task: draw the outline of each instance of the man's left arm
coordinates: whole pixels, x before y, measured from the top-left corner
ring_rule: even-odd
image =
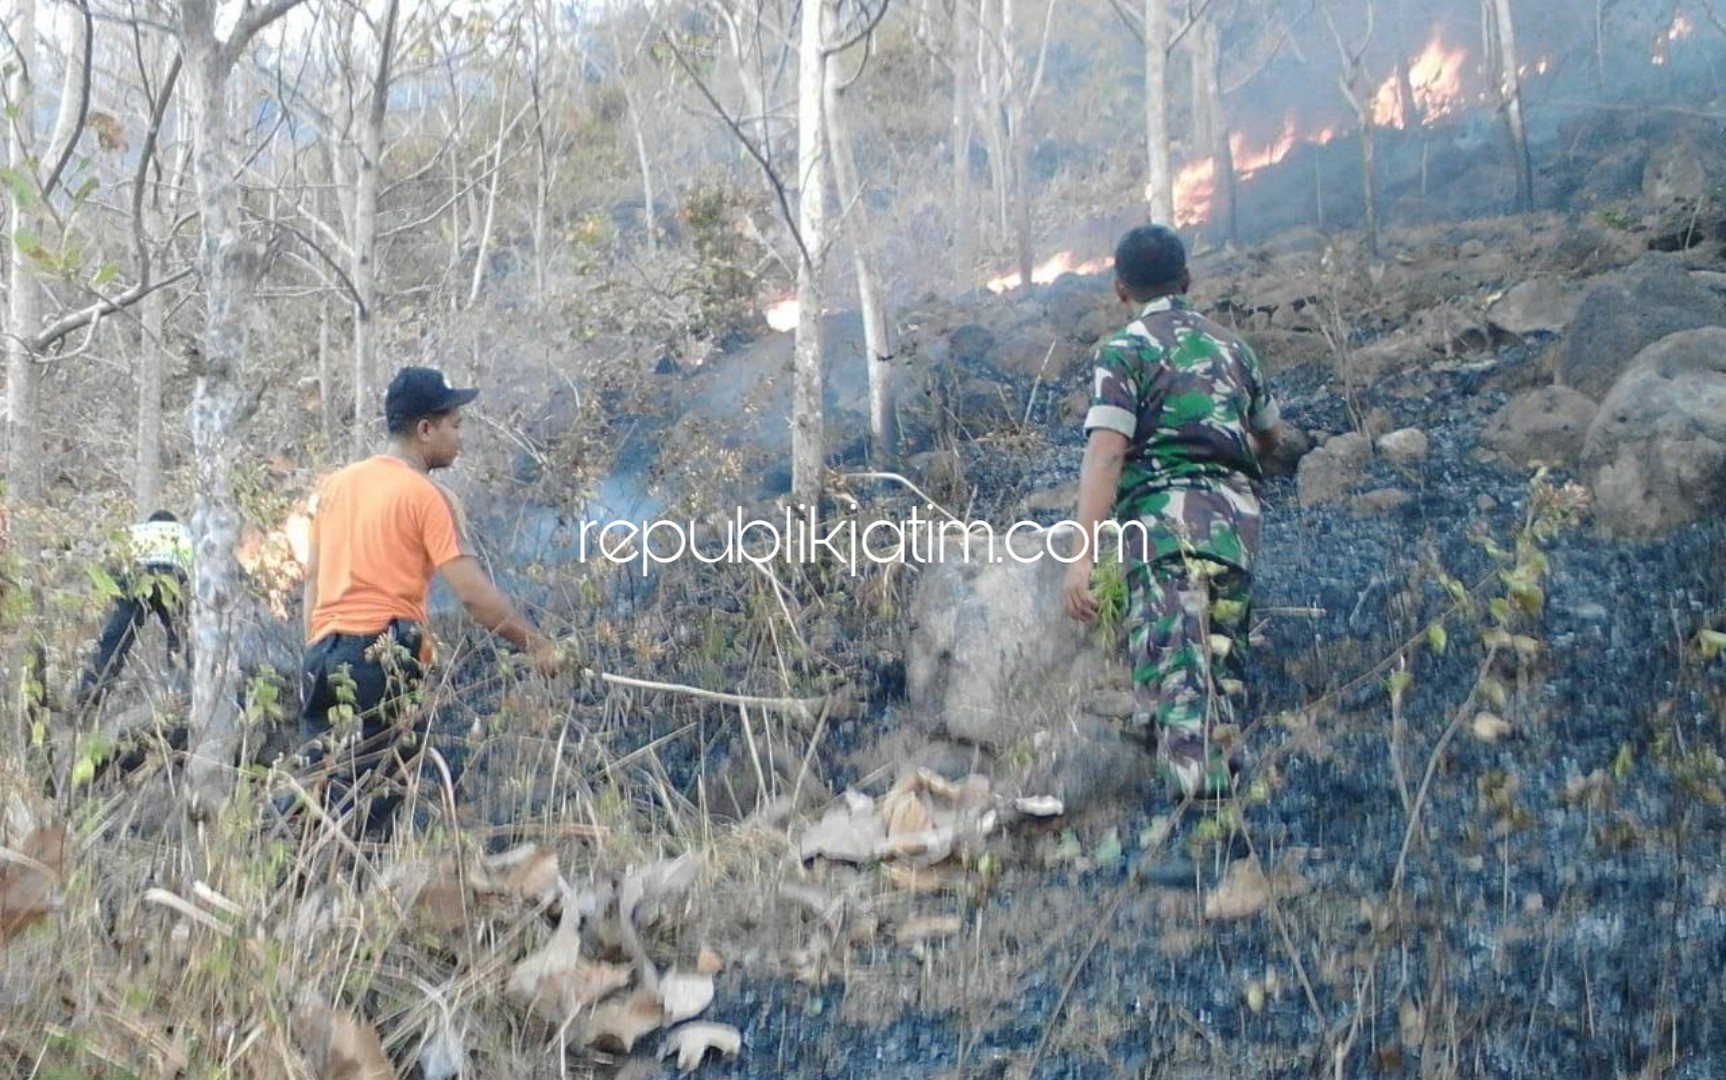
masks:
[[[1096,555],[1093,545],[1099,536],[1100,526],[1114,505],[1129,443],[1127,437],[1114,430],[1099,428],[1090,432],[1081,469],[1079,497],[1075,519],[1084,530],[1082,555],[1069,566],[1064,587],[1065,606],[1069,615],[1076,620],[1087,621],[1096,615],[1097,605],[1090,588]]]
[[[1080,557],[1069,565],[1063,590],[1066,612],[1073,618],[1083,622],[1095,616],[1098,607],[1089,587],[1096,558],[1094,547],[1101,524],[1115,504],[1120,478],[1131,441],[1137,433],[1141,398],[1140,365],[1135,362],[1141,344],[1129,337],[1109,341],[1098,350],[1093,373],[1093,393],[1084,424],[1088,440],[1081,469],[1079,498],[1074,520],[1085,530]]]
[[[1281,442],[1282,428],[1279,406],[1266,378],[1262,364],[1251,347],[1241,342],[1242,358],[1248,374],[1249,403],[1246,422],[1254,453],[1261,461],[1273,453]]]

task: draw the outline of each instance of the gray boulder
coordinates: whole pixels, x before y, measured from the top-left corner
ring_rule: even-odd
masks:
[[[1296,478],[1298,501],[1305,508],[1338,501],[1364,479],[1365,469],[1372,459],[1373,449],[1372,442],[1366,434],[1349,432],[1331,438],[1301,459]]]
[[[1502,331],[1520,336],[1543,332],[1560,333],[1578,313],[1583,299],[1583,289],[1575,283],[1554,277],[1537,277],[1519,283],[1490,305],[1487,311],[1488,322]]]
[[[1597,404],[1577,391],[1563,386],[1546,386],[1520,394],[1510,400],[1488,420],[1480,435],[1481,444],[1508,457],[1519,466],[1530,467],[1540,464],[1562,466],[1572,464],[1581,453],[1584,440],[1597,411]]]
[[[1091,690],[1107,681],[1109,669],[1123,661],[1098,641],[1094,629],[1073,622],[1063,613],[1062,588],[1066,566],[1047,552],[1043,539],[1050,534],[1021,531],[1008,540],[1003,529],[990,543],[978,537],[969,543],[949,532],[940,559],[926,566],[913,596],[906,647],[907,690],[912,712],[931,728],[957,740],[994,749],[1005,748],[1074,715]],[[1049,542],[1064,557],[1075,549],[1076,535],[1069,529]]]
[[[1701,327],[1726,325],[1726,296],[1691,276],[1677,256],[1652,254],[1589,289],[1554,358],[1556,381],[1599,402],[1612,388],[1615,381],[1642,349],[1672,334]]]
[[[1581,463],[1592,475],[1599,520],[1614,535],[1633,537],[1654,537],[1721,511],[1726,504],[1726,329],[1713,327],[1673,334],[1642,350],[1611,389],[1587,433]]]

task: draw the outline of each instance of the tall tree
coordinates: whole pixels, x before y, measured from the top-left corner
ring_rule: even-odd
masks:
[[[1171,131],[1168,104],[1168,65],[1172,36],[1169,0],[1145,0],[1143,32],[1145,79],[1146,132],[1148,163],[1146,194],[1151,221],[1174,224],[1174,201]]]
[[[857,164],[849,113],[846,105],[847,87],[857,78],[845,79],[836,56],[828,59],[824,91],[825,118],[835,185],[845,233],[850,240],[864,332],[870,403],[871,450],[882,457],[893,451],[891,421],[892,365],[884,298],[872,255],[873,237]],[[866,30],[852,41],[861,44],[873,30]]]
[[[972,280],[975,260],[975,210],[972,204],[970,159],[973,135],[975,90],[977,73],[976,43],[977,35],[970,3],[966,0],[953,0],[948,61],[953,81],[952,113],[950,118],[951,164],[951,202],[949,213],[952,224],[951,251],[955,278],[960,281]]]
[[[192,750],[187,789],[192,809],[205,813],[225,799],[239,733],[238,661],[232,650],[240,578],[236,555],[242,522],[234,494],[232,466],[239,455],[241,428],[247,417],[248,326],[265,253],[262,243],[244,234],[232,131],[231,77],[236,63],[257,32],[298,5],[302,0],[277,0],[241,8],[226,41],[216,34],[216,0],[179,0],[179,33],[186,72],[195,182],[202,227],[198,264],[204,284],[207,317],[193,365],[195,379],[191,418],[196,494],[191,522],[196,558],[192,627],[195,653],[191,716]]]
[[[1496,61],[1495,87],[1518,179],[1518,209],[1526,214],[1534,209],[1532,167],[1522,109],[1520,81],[1511,0],[1482,0],[1488,10],[1484,13],[1493,47],[1490,60]]]
[[[822,306],[827,230],[825,206],[827,158],[827,139],[824,109],[827,55],[828,0],[801,0],[798,58],[798,260],[797,292],[799,319],[795,333],[792,414],[792,499],[818,517],[824,451]]]
[[[1339,77],[1339,87],[1357,117],[1362,158],[1363,192],[1363,232],[1368,253],[1376,256],[1378,249],[1378,220],[1374,115],[1370,88],[1367,82],[1364,58],[1373,36],[1376,10],[1375,0],[1367,0],[1364,17],[1364,30],[1358,43],[1350,44],[1339,27],[1328,4],[1323,9],[1329,28],[1341,55],[1342,71]]]
[[[396,56],[400,0],[385,0],[381,24],[372,24],[377,41],[358,138],[351,242],[354,301],[354,331],[353,354],[354,407],[353,448],[356,456],[365,453],[370,428],[362,420],[371,413],[374,360],[374,320],[378,304],[377,265],[379,193],[391,78]]]
[[[40,317],[41,289],[25,238],[37,232],[35,208],[39,199],[33,161],[36,155],[33,120],[37,111],[33,93],[33,77],[37,67],[36,0],[16,0],[9,30],[14,54],[6,101],[12,116],[8,128],[8,160],[17,188],[13,194],[8,267],[7,366],[6,474],[11,498],[28,502],[39,498],[41,449],[37,423],[35,357],[25,338],[36,329]]]

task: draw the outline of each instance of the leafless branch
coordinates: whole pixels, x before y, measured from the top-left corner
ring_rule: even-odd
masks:
[[[193,267],[186,267],[158,281],[150,282],[141,280],[116,297],[100,299],[91,304],[68,313],[45,327],[36,334],[23,339],[31,352],[39,355],[70,333],[90,325],[100,319],[130,306],[151,293],[181,281],[195,273]]]
[[[682,51],[669,34],[662,34],[661,38],[671,50],[674,57],[715,112],[752,157],[760,164],[775,192],[784,221],[795,241],[806,265],[814,263],[797,224],[797,216],[790,206],[784,183],[762,152],[716,99],[709,88],[696,72]]]
[[[87,123],[90,101],[92,76],[93,22],[88,0],[73,0],[84,21],[82,37],[82,74],[76,118],[58,154],[55,164],[42,186],[44,200],[52,193],[70,161]],[[50,148],[50,154],[54,154],[54,148]]]
[[[880,0],[879,6],[871,16],[862,30],[851,38],[836,46],[829,47],[824,50],[824,55],[829,58],[848,51],[857,45],[871,40],[875,32],[891,5],[889,0]]]
[[[305,0],[270,0],[262,6],[247,5],[242,11],[227,42],[222,46],[219,61],[224,67],[232,67],[244,52],[251,40],[257,33],[301,4]]]

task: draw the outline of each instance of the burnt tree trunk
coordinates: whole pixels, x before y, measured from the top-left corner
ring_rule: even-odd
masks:
[[[1529,151],[1520,95],[1520,85],[1511,0],[1490,0],[1495,53],[1498,64],[1497,85],[1501,109],[1517,175],[1517,209],[1527,214],[1533,210],[1532,163]]]

